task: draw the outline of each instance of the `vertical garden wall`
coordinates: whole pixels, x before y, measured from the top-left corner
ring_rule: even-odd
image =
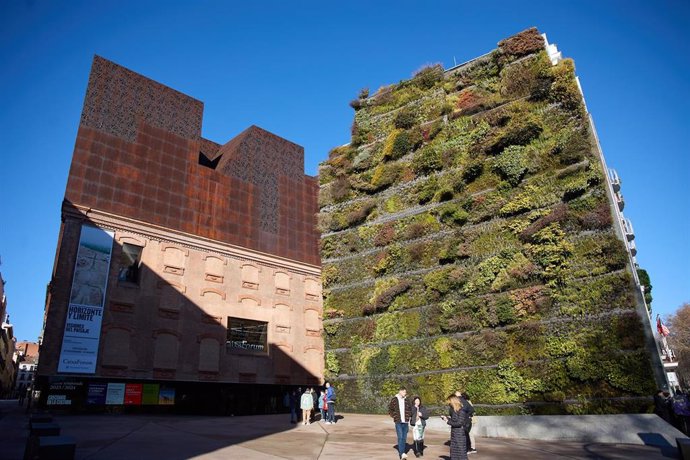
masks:
[[[351,144],[334,149],[320,168],[320,222],[325,304],[326,377],[338,387],[339,411],[382,412],[401,383],[431,406],[440,406],[447,395],[458,389],[466,390],[483,413],[589,413],[645,410],[655,386],[641,322],[635,310],[635,295],[626,248],[615,234],[605,178],[570,59],[552,65],[536,28],[499,42],[498,50],[446,72],[439,66],[423,68],[410,80],[382,88],[371,96],[365,90],[351,104],[355,111]]]

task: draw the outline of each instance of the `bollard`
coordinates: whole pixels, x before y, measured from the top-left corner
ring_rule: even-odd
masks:
[[[38,460],[73,460],[75,455],[76,443],[75,439],[70,436],[39,436],[37,444]]]
[[[683,460],[690,460],[690,439],[686,438],[676,438],[677,446],[679,453],[680,458]]]
[[[32,414],[29,419],[29,425],[30,429],[31,427],[34,423],[49,423],[53,421],[52,415],[44,413],[39,413],[41,414]]]
[[[47,413],[35,413],[30,415],[30,421],[33,422],[40,422],[44,423],[51,422],[52,420],[52,415],[51,415]]]
[[[56,423],[33,423],[30,430],[30,436],[56,436],[60,435],[60,426]]]

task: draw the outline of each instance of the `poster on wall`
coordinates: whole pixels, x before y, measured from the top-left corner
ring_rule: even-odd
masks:
[[[58,368],[58,372],[91,374],[95,373],[104,304],[108,278],[114,233],[90,226],[82,225],[65,325]]]
[[[124,401],[125,391],[125,383],[108,383],[107,388],[105,404],[108,405],[122,405]]]
[[[144,384],[143,389],[142,404],[147,405],[157,405],[159,400],[159,384]]]
[[[82,394],[84,382],[67,381],[56,381],[50,383],[46,404],[52,406],[68,406],[73,405],[73,400],[82,398],[84,397],[79,395]]]
[[[159,405],[174,405],[175,397],[175,389],[167,387],[161,387],[159,394]]]
[[[90,383],[88,387],[87,400],[87,404],[92,405],[104,405],[106,400],[107,383]]]
[[[127,383],[125,389],[124,405],[141,405],[142,401],[142,384],[132,384]]]

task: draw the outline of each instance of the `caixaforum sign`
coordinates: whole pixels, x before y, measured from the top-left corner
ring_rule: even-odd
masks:
[[[108,278],[114,233],[90,226],[82,225],[81,232],[65,326],[58,368],[58,372],[91,374],[95,373],[104,304]]]

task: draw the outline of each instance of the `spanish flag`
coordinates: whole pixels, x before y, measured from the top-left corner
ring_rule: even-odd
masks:
[[[669,329],[664,325],[660,317],[660,315],[657,315],[657,330],[660,335],[664,337],[667,337],[670,333]]]

